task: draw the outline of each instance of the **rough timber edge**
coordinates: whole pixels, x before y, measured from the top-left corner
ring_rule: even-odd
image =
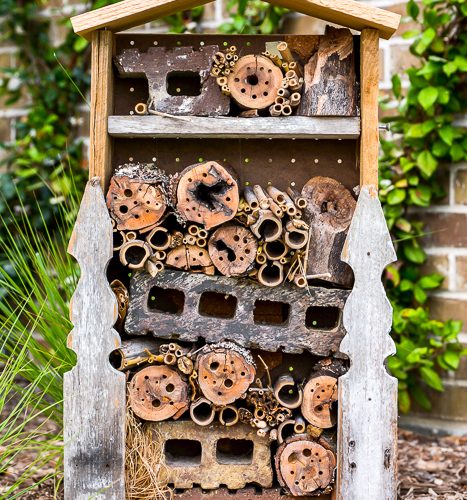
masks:
[[[71,20],[75,33],[90,40],[93,30],[107,29],[116,32],[121,31],[185,10],[209,3],[209,0],[124,0],[120,2],[75,16]],[[359,31],[368,28],[372,28],[378,30],[380,38],[389,39],[399,27],[401,16],[397,14],[352,0],[265,0],[274,5],[284,7],[328,22],[332,22]]]

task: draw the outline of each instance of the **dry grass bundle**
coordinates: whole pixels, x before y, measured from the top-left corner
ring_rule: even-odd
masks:
[[[164,461],[164,456],[160,436],[154,426],[149,423],[142,422],[134,416],[132,409],[127,408],[126,435],[125,480],[126,490],[126,499],[131,500],[168,500],[173,498],[172,491],[167,484],[167,472]]]

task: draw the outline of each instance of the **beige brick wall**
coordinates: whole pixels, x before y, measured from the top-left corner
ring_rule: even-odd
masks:
[[[448,194],[441,204],[419,212],[420,216],[426,221],[428,234],[425,239],[428,255],[427,269],[440,272],[447,277],[442,288],[431,296],[430,305],[434,315],[442,319],[456,318],[464,321],[464,327],[467,332],[467,165],[458,165],[446,168],[446,178],[445,183]],[[391,40],[382,40],[380,52],[380,92],[387,94],[391,86],[391,75],[396,72],[402,76],[401,72],[417,61],[408,51],[410,42],[401,37],[403,32],[414,27],[412,22],[402,25]],[[433,415],[443,419],[450,419],[464,421],[467,429],[467,399],[465,395],[467,384],[467,361],[460,372],[446,378],[446,393],[436,396],[435,409]],[[14,124],[26,111],[21,105],[5,108],[0,102],[0,141],[7,141],[14,138]],[[86,3],[81,0],[51,0],[47,6],[43,14],[57,20],[86,9]],[[302,33],[323,32],[325,23],[292,13],[285,24],[285,31]],[[203,24],[204,31],[214,31],[218,25],[224,21],[226,16],[225,0],[217,0],[206,6]],[[371,0],[366,3],[405,15],[405,2],[378,0]],[[0,48],[0,66],[15,64],[15,48],[4,44]],[[82,106],[83,117],[76,120],[76,125],[83,136],[87,135],[89,124],[86,108]],[[60,42],[67,28],[58,23],[52,23],[51,33],[56,43]],[[162,32],[166,29],[160,24],[154,23],[137,29],[152,32]],[[463,333],[462,339],[467,345],[467,333]]]

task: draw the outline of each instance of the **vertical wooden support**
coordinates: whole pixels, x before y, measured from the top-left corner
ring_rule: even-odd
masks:
[[[360,43],[360,68],[361,90],[361,127],[360,150],[360,185],[378,186],[378,166],[379,144],[378,115],[379,51],[379,35],[378,31],[371,29],[365,29],[361,32]]]
[[[363,499],[396,500],[397,407],[397,380],[387,373],[384,363],[386,358],[395,352],[395,346],[389,335],[392,319],[392,310],[380,279],[385,266],[397,259],[378,197],[378,31],[366,29],[361,34],[361,114],[362,126],[360,152],[361,188],[356,209],[342,254],[342,260],[348,263],[354,271],[355,281],[354,287],[344,308],[343,319],[347,334],[340,345],[340,351],[348,355],[351,363],[349,371],[339,379],[338,485],[337,483],[337,500],[358,500]]]
[[[89,178],[100,177],[103,190],[106,191],[111,174],[111,139],[108,133],[108,117],[113,113],[113,68],[112,59],[114,48],[114,34],[109,31],[101,30],[93,32],[92,37],[91,88],[90,135],[90,155]]]
[[[106,278],[106,268],[112,256],[112,226],[100,184],[100,179],[96,177],[88,181],[68,251],[79,261],[81,276],[70,306],[70,314],[74,327],[68,338],[68,346],[77,353],[77,365],[64,378],[65,500],[86,500],[90,498],[104,500],[124,500],[125,404],[125,375],[112,368],[109,362],[109,353],[120,346],[119,334],[112,328],[117,316],[117,303]]]

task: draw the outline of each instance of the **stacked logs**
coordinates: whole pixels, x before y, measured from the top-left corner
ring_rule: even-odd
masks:
[[[266,50],[260,55],[251,54],[239,58],[236,46],[231,46],[224,52],[217,52],[213,57],[213,65],[211,71],[211,76],[215,77],[217,83],[224,94],[230,96],[242,110],[238,116],[245,117],[251,117],[260,116],[261,111],[272,116],[291,116],[296,108],[300,105],[302,88],[304,83],[303,72],[300,65],[295,59],[287,43],[283,41],[277,44],[277,53],[273,54]]]
[[[327,271],[335,236],[349,225],[355,202],[348,190],[332,179],[318,177],[310,180],[300,193],[292,182],[284,191],[270,184],[265,187],[247,184],[240,194],[238,178],[234,170],[213,160],[190,166],[170,178],[158,170],[155,177],[150,169],[147,174],[142,166],[126,166],[117,172],[111,180],[107,198],[107,202],[114,224],[114,247],[122,264],[132,270],[146,269],[153,277],[168,267],[185,271],[200,272],[210,275],[220,274],[225,276],[248,277],[268,287],[274,287],[288,281],[299,287],[306,287],[308,278],[325,278],[332,275]],[[309,265],[308,258],[310,248],[318,255],[323,255],[325,260],[319,265]],[[337,210],[336,201],[331,212],[331,195],[337,198],[342,209]],[[330,199],[329,210],[324,213],[322,208]],[[340,276],[337,268],[333,275]]]
[[[338,377],[343,371],[343,367],[330,359],[325,359],[315,364],[310,376],[302,380],[297,380],[289,373],[281,375],[273,382],[267,369],[269,382],[264,386],[260,377],[256,357],[251,352],[231,342],[187,348],[175,343],[161,344],[151,339],[124,341],[113,361],[115,367],[129,373],[128,392],[129,404],[136,416],[144,420],[156,422],[171,419],[189,418],[198,425],[207,426],[216,421],[227,427],[244,424],[255,428],[259,436],[268,437],[271,442],[277,442],[275,465],[279,482],[294,495],[318,494],[330,492],[336,463],[335,434]]]

